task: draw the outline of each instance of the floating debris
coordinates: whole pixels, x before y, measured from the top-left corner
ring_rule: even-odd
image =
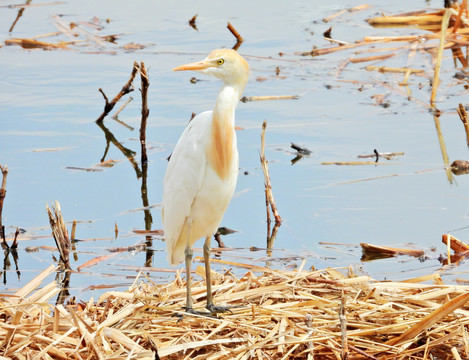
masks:
[[[62,42],[54,43],[39,41],[34,39],[26,38],[14,38],[5,40],[5,45],[18,45],[25,49],[42,49],[46,50],[61,49],[68,49],[69,42]]]
[[[297,151],[299,155],[303,156],[307,156],[312,154],[311,153],[313,152],[306,148],[296,144],[292,142],[291,143],[291,148],[292,148]]]
[[[362,260],[363,261],[373,260],[381,258],[392,257],[400,255],[405,255],[417,257],[420,257],[424,255],[424,250],[403,248],[399,248],[384,246],[375,245],[366,243],[359,243],[362,248],[363,255]]]
[[[404,152],[388,152],[380,153],[375,148],[373,154],[359,155],[356,157],[361,158],[376,158],[376,160],[377,162],[380,157],[386,158],[388,160],[390,160],[395,157],[400,156],[404,156]]]
[[[254,96],[248,97],[244,96],[239,100],[244,103],[252,101],[257,101],[276,100],[295,100],[300,98],[300,96],[298,95],[281,95],[279,96]]]
[[[337,161],[335,162],[322,162],[321,165],[366,165],[391,165],[393,164],[387,163],[383,163],[372,161]]]
[[[469,172],[469,161],[465,160],[456,160],[451,163],[451,171],[456,175],[461,175],[468,174]]]
[[[196,21],[198,14],[196,14],[189,20],[189,24],[194,30],[198,31],[197,24],[196,26]]]

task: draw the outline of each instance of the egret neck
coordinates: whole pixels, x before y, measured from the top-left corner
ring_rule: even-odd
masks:
[[[209,146],[206,150],[207,159],[212,167],[222,180],[226,180],[229,176],[232,163],[237,157],[236,135],[234,126],[235,116],[235,110],[244,87],[239,84],[233,85],[229,85],[225,83],[219,93],[213,112],[211,132],[211,138]]]

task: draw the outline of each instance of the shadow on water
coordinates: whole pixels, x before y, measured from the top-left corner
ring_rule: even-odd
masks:
[[[135,172],[136,178],[141,180],[141,185],[140,190],[143,208],[144,217],[145,231],[150,232],[153,221],[150,209],[150,204],[148,198],[148,189],[147,185],[148,171],[148,159],[146,145],[146,130],[149,113],[148,104],[148,90],[150,85],[149,78],[145,65],[142,61],[139,66],[135,61],[129,80],[124,86],[119,94],[110,102],[102,90],[100,90],[106,102],[103,114],[96,120],[96,124],[104,133],[106,144],[105,150],[100,162],[104,164],[111,143],[127,158]],[[135,158],[137,152],[127,148],[122,144],[104,124],[104,119],[118,101],[125,95],[133,91],[132,85],[137,71],[140,75],[141,81],[141,86],[140,90],[142,103],[141,107],[140,136],[141,152],[140,167]],[[146,235],[145,247],[146,256],[145,267],[152,267],[152,235]]]

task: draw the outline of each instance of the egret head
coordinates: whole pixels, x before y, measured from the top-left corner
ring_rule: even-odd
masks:
[[[234,50],[230,49],[218,49],[212,51],[204,60],[179,66],[172,70],[175,71],[194,70],[205,74],[212,75],[224,81],[225,84],[242,86],[243,89],[247,82],[249,74],[249,67],[247,61]]]

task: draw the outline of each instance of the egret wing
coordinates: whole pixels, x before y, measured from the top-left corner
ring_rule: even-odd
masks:
[[[184,254],[172,254],[174,249],[183,229],[186,219],[190,214],[192,204],[201,187],[203,180],[207,164],[207,160],[205,151],[207,143],[207,133],[210,133],[210,127],[212,116],[212,111],[207,111],[196,116],[187,126],[177,143],[171,156],[164,179],[163,192],[163,225],[169,258],[181,260]],[[184,248],[179,244],[178,248]]]

